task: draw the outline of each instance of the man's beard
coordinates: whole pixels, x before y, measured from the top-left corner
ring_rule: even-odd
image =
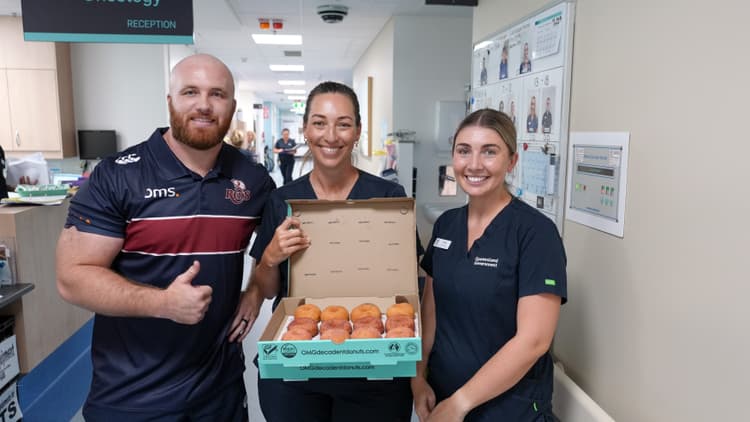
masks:
[[[189,128],[190,118],[185,114],[176,112],[171,103],[169,103],[170,119],[170,125],[174,138],[178,141],[192,148],[200,150],[207,150],[221,143],[231,124],[231,120],[226,118],[226,122],[210,128]]]

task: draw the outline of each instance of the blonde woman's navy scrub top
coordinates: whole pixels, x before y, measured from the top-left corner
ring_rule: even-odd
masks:
[[[422,268],[432,277],[436,312],[436,330],[434,343],[428,363],[428,381],[435,391],[438,401],[447,398],[465,383],[516,334],[516,322],[518,299],[524,296],[547,293],[559,296],[566,302],[566,258],[562,242],[553,221],[516,197],[511,202],[497,215],[467,253],[468,238],[467,227],[468,206],[447,211],[435,223],[433,235],[421,264]],[[538,421],[555,420],[551,410],[553,367],[551,355],[547,351],[534,365],[518,384],[499,396],[474,409],[467,417],[465,421]]]

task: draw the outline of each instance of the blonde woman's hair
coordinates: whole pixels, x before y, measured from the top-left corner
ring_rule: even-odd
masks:
[[[244,135],[242,131],[240,130],[233,130],[229,138],[229,142],[235,147],[237,148],[241,148],[243,144],[244,140]]]

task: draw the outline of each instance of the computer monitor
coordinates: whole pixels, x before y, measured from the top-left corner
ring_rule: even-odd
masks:
[[[116,140],[116,134],[114,130],[78,130],[78,146],[79,158],[83,160],[95,160],[102,159],[118,152]]]

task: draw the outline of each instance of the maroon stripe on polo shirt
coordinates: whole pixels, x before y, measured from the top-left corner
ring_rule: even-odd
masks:
[[[244,251],[248,244],[252,233],[259,221],[257,217],[221,216],[200,215],[196,216],[144,218],[131,220],[126,230],[126,236],[122,252],[155,255],[229,254]]]

